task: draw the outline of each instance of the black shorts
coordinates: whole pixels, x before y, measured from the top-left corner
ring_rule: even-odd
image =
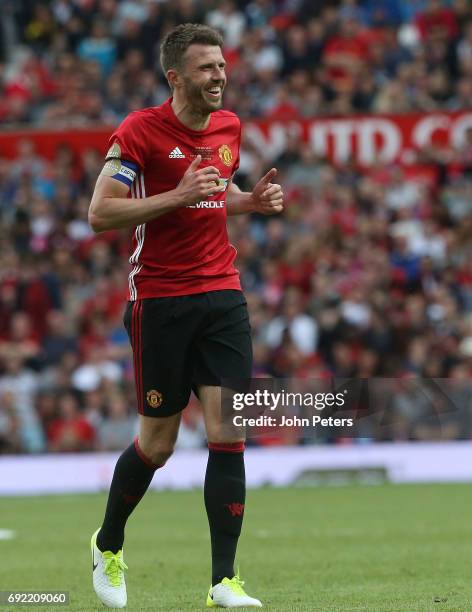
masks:
[[[252,353],[251,332],[246,300],[240,290],[222,290],[184,296],[149,298],[128,302],[124,317],[124,324],[128,333],[133,351],[134,369],[139,413],[150,417],[164,417],[180,412],[188,403],[191,391],[201,384],[219,387],[224,379],[250,379],[252,369]]]

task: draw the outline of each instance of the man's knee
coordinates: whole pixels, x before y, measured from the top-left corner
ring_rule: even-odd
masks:
[[[245,432],[241,432],[241,428],[235,426],[231,423],[223,423],[216,421],[212,422],[207,419],[206,428],[207,438],[210,443],[234,443],[246,440],[245,439]]]
[[[153,442],[147,443],[139,440],[139,446],[143,454],[155,465],[159,467],[164,466],[167,461],[173,453],[174,449],[173,445]]]
[[[141,417],[140,430],[138,441],[142,452],[155,466],[162,467],[172,455],[177,437],[180,420],[180,414],[160,420],[152,419],[148,417]]]

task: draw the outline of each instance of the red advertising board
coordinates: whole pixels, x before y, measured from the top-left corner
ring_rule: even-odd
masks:
[[[396,161],[406,164],[416,161],[414,152],[432,144],[444,147],[459,147],[464,140],[467,130],[472,128],[472,111],[449,113],[444,112],[400,115],[376,115],[335,118],[310,119],[291,121],[251,122],[245,125],[245,137],[250,139],[265,156],[269,152],[272,158],[282,152],[289,137],[293,135],[301,142],[308,144],[316,154],[338,164],[351,158],[365,166],[380,162],[387,163]]]
[[[72,149],[78,153],[90,148],[95,149],[106,154],[108,139],[114,129],[110,127],[102,127],[104,128],[57,130],[32,130],[4,131],[0,132],[0,157],[16,158],[18,146],[21,140],[29,140],[34,142],[36,150],[39,154],[50,159],[54,157],[58,147],[65,144],[69,145]]]
[[[414,161],[414,152],[432,144],[455,148],[461,145],[468,129],[472,129],[472,111],[417,113],[401,115],[367,115],[336,118],[320,118],[283,121],[251,121],[244,124],[245,138],[250,140],[269,162],[283,151],[288,140],[293,137],[309,146],[319,155],[337,163],[353,158],[361,165],[369,165],[379,162],[387,163],[396,161],[406,164]],[[113,127],[62,131],[46,130],[5,131],[0,134],[0,156],[15,158],[19,140],[26,138],[34,142],[39,153],[52,159],[58,146],[67,142],[77,153],[92,147],[103,153],[107,150],[107,142]]]

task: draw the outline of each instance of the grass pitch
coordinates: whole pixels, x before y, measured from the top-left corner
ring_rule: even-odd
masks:
[[[472,524],[471,519],[472,487],[467,485],[381,485],[365,486],[249,490],[247,499],[244,534],[240,542],[238,559],[248,592],[260,598],[269,611],[335,611],[366,610],[374,612],[468,610],[472,609]],[[90,535],[100,523],[106,500],[105,494],[92,495],[51,496],[38,498],[0,498],[0,528],[16,530],[16,539],[0,542],[0,590],[68,590],[72,603],[63,610],[90,612],[107,609],[96,600],[91,584]],[[201,492],[149,492],[128,522],[125,559],[130,569],[127,573],[128,609],[133,612],[203,610],[209,582],[209,539]],[[54,606],[41,606],[41,610],[62,609]],[[1,610],[19,610],[17,606]]]

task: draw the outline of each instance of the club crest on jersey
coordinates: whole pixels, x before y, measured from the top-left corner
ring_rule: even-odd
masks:
[[[227,166],[231,166],[232,162],[232,154],[231,150],[228,145],[224,144],[225,145],[220,146],[218,151],[221,161]]]
[[[146,399],[148,404],[151,408],[156,408],[160,407],[163,401],[163,397],[161,393],[156,390],[149,390],[146,395]]]

